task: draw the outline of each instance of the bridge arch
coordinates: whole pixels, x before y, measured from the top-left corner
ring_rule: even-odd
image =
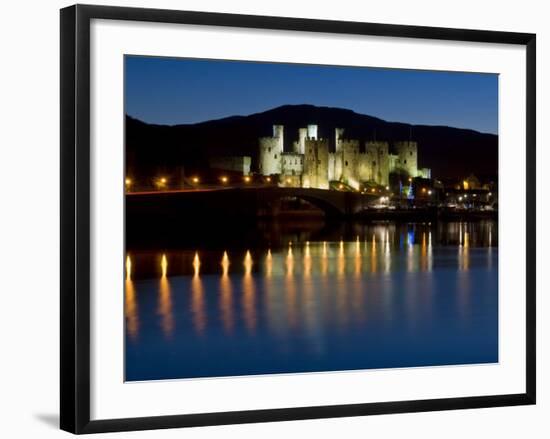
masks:
[[[306,201],[324,212],[328,216],[342,216],[356,213],[365,208],[369,200],[368,196],[363,195],[356,193],[328,190],[309,188],[288,188],[273,187],[269,188],[259,189],[258,196],[265,201],[273,203],[276,200],[291,197]]]
[[[334,204],[327,200],[314,195],[310,195],[302,193],[297,193],[293,195],[285,195],[288,196],[292,196],[299,199],[306,201],[316,207],[323,211],[325,215],[333,217],[341,216],[345,213],[341,207]]]

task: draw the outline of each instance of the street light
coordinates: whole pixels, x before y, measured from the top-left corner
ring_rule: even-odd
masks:
[[[192,179],[193,183],[199,183],[199,178],[197,177],[193,177]]]
[[[344,187],[343,184],[339,184],[339,188],[341,191]]]
[[[226,176],[222,176],[221,179],[222,183],[226,183],[228,182],[228,178]]]
[[[271,177],[267,176],[269,177],[266,177],[266,180],[268,183],[271,182]]]
[[[428,193],[428,195],[431,195],[432,194],[432,190],[429,190]]]
[[[166,187],[167,179],[168,178],[163,177],[159,177],[157,181],[156,182],[157,188],[161,189]]]
[[[132,184],[132,180],[130,178],[126,178],[125,181],[126,186],[130,186]]]
[[[250,178],[249,176],[245,176],[244,179],[245,182],[248,183],[249,183],[251,179]]]

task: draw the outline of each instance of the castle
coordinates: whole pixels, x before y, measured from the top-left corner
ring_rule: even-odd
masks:
[[[263,137],[259,139],[259,173],[265,176],[280,175],[280,184],[284,186],[310,188],[329,189],[331,181],[343,183],[357,190],[365,183],[387,186],[389,182],[389,174],[396,173],[412,177],[431,178],[430,168],[418,168],[417,157],[417,143],[413,141],[402,141],[392,143],[396,154],[390,153],[389,143],[382,141],[366,141],[362,151],[359,140],[344,138],[344,128],[336,128],[334,135],[335,152],[329,152],[329,139],[318,138],[318,125],[309,125],[298,130],[298,140],[293,142],[292,152],[284,152],[284,125],[273,125],[273,137]]]

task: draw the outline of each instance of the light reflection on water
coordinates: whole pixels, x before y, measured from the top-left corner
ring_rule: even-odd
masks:
[[[363,235],[335,240],[289,240],[286,246],[242,249],[191,249],[129,252],[125,260],[126,372],[127,380],[138,380],[410,366],[498,362],[497,342],[498,276],[497,270],[496,223],[451,223],[436,227],[425,224],[388,224],[369,226]]]
[[[167,259],[165,254],[163,254],[161,260],[162,275],[160,279],[158,301],[158,313],[161,317],[161,325],[166,338],[171,338],[174,328],[174,323],[172,302],[170,282],[167,277]]]

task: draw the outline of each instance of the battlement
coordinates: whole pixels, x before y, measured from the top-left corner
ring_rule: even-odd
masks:
[[[389,143],[385,141],[367,141],[365,144],[365,149],[366,153],[383,153],[388,154],[389,152]]]

